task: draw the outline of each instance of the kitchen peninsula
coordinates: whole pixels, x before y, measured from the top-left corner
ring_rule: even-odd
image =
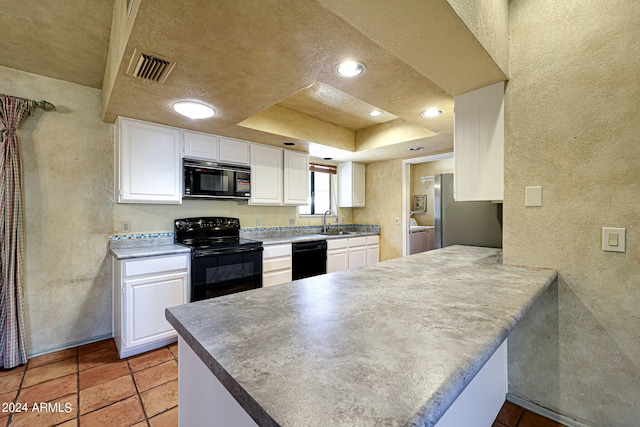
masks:
[[[180,425],[188,425],[199,418],[212,425],[212,417],[220,417],[220,424],[286,426],[372,425],[433,426],[442,416],[501,345],[519,320],[542,292],[554,283],[557,276],[554,271],[501,265],[497,261],[498,249],[454,246],[359,268],[167,309],[167,318],[180,334]],[[217,388],[230,399],[214,416],[215,399],[204,391]],[[209,411],[207,418],[194,414]]]

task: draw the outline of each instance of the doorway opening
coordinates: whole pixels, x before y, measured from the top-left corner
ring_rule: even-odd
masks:
[[[410,230],[412,214],[417,223],[422,222],[429,222],[429,207],[433,213],[433,196],[429,197],[432,192],[428,189],[429,183],[433,190],[433,183],[432,179],[434,174],[453,172],[453,163],[441,165],[440,168],[431,169],[426,173],[417,175],[412,173],[412,169],[422,164],[436,162],[443,160],[453,159],[453,153],[444,153],[402,160],[402,247],[403,256],[407,256],[411,253],[410,242]],[[420,208],[424,206],[425,213],[416,213],[416,208]],[[412,174],[414,177],[413,181],[417,183],[412,186]],[[423,198],[419,197],[417,199],[413,196],[427,196]],[[424,202],[422,206],[420,202]]]

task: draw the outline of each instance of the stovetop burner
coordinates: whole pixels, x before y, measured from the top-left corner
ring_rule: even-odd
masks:
[[[261,247],[263,242],[239,237],[240,224],[239,219],[235,218],[215,217],[204,217],[202,218],[188,218],[175,220],[174,236],[175,242],[181,244],[191,247],[196,254],[201,255],[207,251],[215,251],[216,252],[228,249],[231,250],[241,247]]]

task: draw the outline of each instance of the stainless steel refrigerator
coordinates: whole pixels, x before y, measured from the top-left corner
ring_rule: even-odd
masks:
[[[489,202],[456,202],[453,197],[453,174],[437,174],[435,178],[434,188],[435,192],[435,211],[434,215],[435,225],[435,249],[453,245],[480,246],[498,248],[502,248],[502,204]]]

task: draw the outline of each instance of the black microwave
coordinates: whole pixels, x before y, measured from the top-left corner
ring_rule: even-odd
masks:
[[[183,198],[222,198],[245,199],[250,198],[251,192],[251,171],[249,167],[221,164],[213,162],[193,159],[183,159],[184,181],[184,187]]]

